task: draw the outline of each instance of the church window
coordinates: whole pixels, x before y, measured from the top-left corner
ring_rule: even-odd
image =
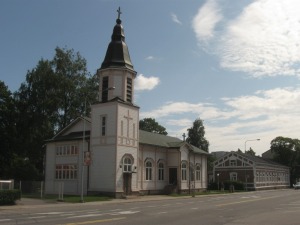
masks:
[[[135,124],[133,124],[133,137],[135,140],[135,135],[136,129],[135,128]]]
[[[60,146],[56,146],[56,156],[63,156],[78,155],[78,146],[74,145],[58,145]]]
[[[230,181],[237,181],[237,173],[236,172],[232,172],[231,174],[230,172]]]
[[[106,76],[107,77],[103,77],[102,82],[102,102],[107,102],[108,100],[108,77]]]
[[[147,161],[145,166],[146,168],[146,180],[152,180],[152,163],[149,161]]]
[[[123,160],[123,172],[131,172],[132,170],[132,161],[129,157],[125,157]]]
[[[202,166],[198,165],[196,167],[196,180],[201,180],[201,167]]]
[[[158,165],[158,180],[164,180],[164,165],[161,161]]]
[[[182,175],[181,173],[182,177],[181,175],[182,179],[183,180],[187,180],[187,166],[185,162],[183,162],[182,165]]]
[[[195,177],[194,167],[193,164],[190,163],[189,170],[189,174],[190,180],[189,178],[190,181],[194,181]]]
[[[124,124],[122,120],[121,122],[121,129],[120,127],[121,131],[121,136],[124,136],[124,130],[123,132],[124,127],[123,123]]]
[[[101,136],[105,136],[106,134],[106,116],[101,116]]]
[[[78,171],[77,170],[77,166],[72,164],[60,164],[56,165],[56,171],[55,178],[59,180],[66,179],[66,180],[73,179],[77,179],[77,175]]]
[[[126,100],[128,102],[132,102],[132,79],[128,77],[127,80],[127,91],[126,95],[127,93]]]

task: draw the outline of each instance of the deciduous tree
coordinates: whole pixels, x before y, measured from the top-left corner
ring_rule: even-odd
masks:
[[[145,118],[139,121],[139,128],[142,130],[155,133],[166,135],[168,134],[165,127],[162,126],[155,121],[155,119],[151,118]]]
[[[209,143],[207,139],[205,137],[205,126],[204,128],[203,121],[199,118],[193,122],[193,126],[191,128],[187,129],[188,133],[188,136],[186,141],[191,144],[207,152],[209,152]]]

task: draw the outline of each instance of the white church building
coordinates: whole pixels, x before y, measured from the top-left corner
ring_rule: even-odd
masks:
[[[207,189],[207,159],[208,153],[177,138],[139,130],[139,107],[134,104],[134,80],[136,75],[125,40],[124,32],[120,18],[118,18],[103,62],[97,73],[99,80],[99,101],[91,105],[91,118],[85,117],[80,117],[76,119],[58,133],[46,143],[45,184],[45,194],[56,194],[60,192],[75,195],[102,194],[112,196],[117,198],[129,195],[148,194],[160,194],[173,192],[188,193],[195,190],[199,191]]]

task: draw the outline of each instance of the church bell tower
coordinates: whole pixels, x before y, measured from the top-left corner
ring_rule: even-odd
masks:
[[[138,162],[139,130],[139,107],[134,104],[134,80],[136,76],[136,72],[133,67],[125,40],[124,31],[120,17],[121,12],[120,7],[117,11],[118,15],[111,38],[111,41],[108,46],[104,60],[97,72],[99,80],[99,101],[92,105],[92,110],[91,115],[92,119],[91,138],[90,142],[92,162],[89,171],[90,180],[89,185],[89,192],[109,194],[115,197],[119,197],[123,195],[129,195],[139,191],[138,176],[137,172]]]

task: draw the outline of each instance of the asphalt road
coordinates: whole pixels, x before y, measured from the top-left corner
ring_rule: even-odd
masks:
[[[289,189],[284,190],[238,193],[223,195],[208,196],[181,198],[183,197],[164,198],[152,200],[145,198],[130,201],[124,200],[118,200],[104,203],[60,204],[20,207],[12,207],[0,208],[0,225],[21,224],[35,224],[48,225],[52,224],[71,225],[96,224],[110,224],[119,225],[123,224],[138,225],[163,225],[167,224],[178,225],[192,224],[203,225],[288,225],[300,225],[300,190],[295,190]]]

